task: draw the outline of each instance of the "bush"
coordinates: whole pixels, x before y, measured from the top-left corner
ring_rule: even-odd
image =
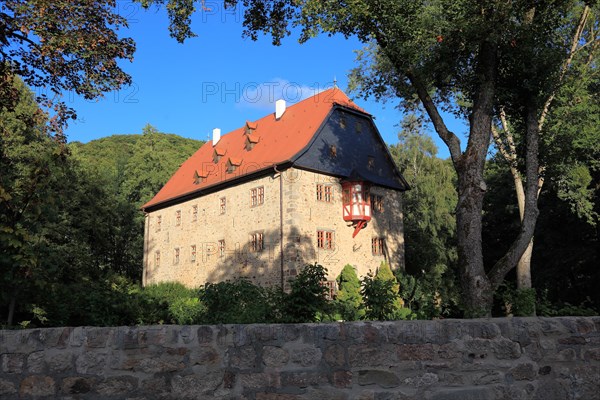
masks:
[[[547,290],[543,290],[537,301],[536,306],[538,315],[546,317],[567,316],[595,316],[599,315],[598,311],[588,305],[592,303],[589,299],[578,305],[573,305],[567,302],[563,303],[553,304],[548,300]]]
[[[414,319],[415,316],[410,309],[403,307],[403,302],[399,294],[399,284],[390,269],[387,263],[383,262],[374,278],[370,273],[363,279],[361,293],[363,297],[365,312],[365,319],[374,320],[385,320]]]
[[[336,279],[339,289],[334,303],[334,307],[339,318],[348,321],[353,321],[360,320],[364,315],[364,310],[362,306],[361,287],[359,279],[353,266],[347,264]]]
[[[172,282],[166,282],[145,287],[138,295],[140,296],[140,301],[143,306],[138,315],[138,319],[137,323],[144,324],[160,324],[164,323],[171,324],[189,324],[200,323],[204,308],[199,298],[199,294],[197,289],[189,289],[180,283]]]
[[[326,280],[327,274],[327,270],[322,266],[316,263],[306,265],[294,280],[290,280],[291,289],[290,293],[286,296],[284,320],[287,322],[294,322],[298,323],[311,322],[326,318],[325,316],[332,314],[332,310],[327,299],[328,290],[322,283]]]
[[[255,285],[246,279],[239,279],[232,282],[224,282],[213,284],[206,284],[201,293],[201,300],[204,304],[205,308],[202,321],[209,324],[226,323],[258,323],[277,322],[281,314],[278,310],[276,305],[281,303],[281,289],[266,289]]]
[[[495,293],[495,298],[496,302],[500,302],[500,306],[504,315],[507,316],[533,316],[536,312],[536,292],[534,288],[522,289],[518,289],[511,283],[503,283]]]

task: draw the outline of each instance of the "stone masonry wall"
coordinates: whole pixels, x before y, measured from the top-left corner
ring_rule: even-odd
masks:
[[[427,400],[600,399],[600,317],[580,318],[567,317],[554,319],[540,318],[339,323],[329,324],[192,326],[163,326],[100,328],[87,327],[0,331],[0,399],[25,399],[42,397],[72,399],[203,399],[207,398],[279,400],[322,399],[367,399],[380,400],[423,399]]]
[[[192,287],[244,277],[257,284],[268,286],[281,285],[282,279],[280,236],[280,177],[273,175],[229,187],[180,204],[176,204],[150,213],[146,217],[143,279],[144,285],[176,281]],[[377,270],[383,260],[390,262],[392,268],[403,268],[404,252],[402,193],[381,187],[372,187],[372,193],[384,198],[384,211],[373,213],[372,221],[353,239],[353,228],[342,218],[342,194],[339,179],[295,168],[290,168],[283,172],[284,283],[296,277],[302,267],[308,263],[318,262],[328,269],[330,280],[335,280],[346,264],[352,264],[360,277]],[[317,248],[317,230],[333,231],[334,248],[325,250]],[[332,188],[331,202],[317,201],[316,196],[316,184],[325,184]],[[371,238],[385,238],[385,255],[372,255]],[[250,236],[254,233],[262,233],[264,242],[264,251],[252,252]],[[251,190],[259,187],[264,189],[264,204],[251,206]],[[221,199],[225,199],[225,210],[221,210]],[[221,253],[220,240],[224,247]]]

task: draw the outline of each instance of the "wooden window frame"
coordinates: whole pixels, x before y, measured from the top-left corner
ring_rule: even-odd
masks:
[[[331,251],[335,249],[335,232],[332,230],[319,229],[317,232],[317,248],[319,249]]]
[[[226,214],[226,197],[221,197],[220,200],[220,215],[222,215]]]
[[[264,204],[264,186],[260,186],[251,189],[251,198],[250,203],[251,207],[256,207]]]
[[[225,239],[222,239],[218,241],[218,245],[219,257],[225,257],[226,247]]]
[[[316,187],[316,193],[317,201],[328,203],[332,203],[333,201],[333,187],[332,185],[324,184],[317,184]]]
[[[381,256],[385,255],[385,246],[386,248],[385,238],[381,237],[373,237],[371,241],[372,255],[375,256]]]
[[[262,231],[258,231],[256,232],[252,232],[250,235],[250,250],[255,253],[259,253],[263,251],[264,249],[264,232]]]

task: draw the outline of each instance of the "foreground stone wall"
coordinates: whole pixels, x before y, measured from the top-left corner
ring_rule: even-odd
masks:
[[[361,323],[280,325],[165,326],[104,328],[79,327],[13,331],[0,331],[0,399],[44,397],[72,399],[129,398],[201,399],[205,398],[282,400],[293,399],[415,399],[438,400],[535,399],[600,399],[600,317],[586,318],[520,318],[465,321],[457,320]]]

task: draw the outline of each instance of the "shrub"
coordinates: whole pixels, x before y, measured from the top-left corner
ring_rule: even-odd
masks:
[[[275,290],[262,288],[253,284],[248,279],[238,279],[232,282],[222,282],[214,284],[206,284],[204,288],[201,292],[201,300],[205,307],[203,317],[203,321],[210,324],[223,323],[256,323],[277,322],[278,318],[281,314],[277,309],[276,305],[276,301],[280,301],[279,293],[280,289]]]
[[[393,274],[389,266],[386,262],[382,262],[374,278],[370,273],[363,279],[361,293],[363,297],[365,312],[365,319],[380,320],[414,319],[415,316],[410,309],[403,307],[404,304],[399,294],[400,285]]]
[[[166,282],[148,286],[139,293],[140,301],[143,306],[138,315],[138,323],[153,324],[159,323],[192,324],[201,322],[201,318],[204,308],[199,298],[198,290],[187,288],[180,283],[172,282]]]
[[[347,321],[353,321],[360,320],[364,315],[364,309],[362,308],[361,285],[358,277],[353,266],[347,264],[343,269],[337,279],[338,287],[339,289],[334,304],[335,309],[340,318]]]
[[[291,289],[290,293],[286,296],[284,321],[289,322],[295,322],[299,323],[308,322],[314,322],[320,319],[324,319],[324,316],[331,314],[331,308],[327,299],[328,290],[322,283],[327,278],[327,269],[317,263],[306,265],[294,280],[290,280]]]

